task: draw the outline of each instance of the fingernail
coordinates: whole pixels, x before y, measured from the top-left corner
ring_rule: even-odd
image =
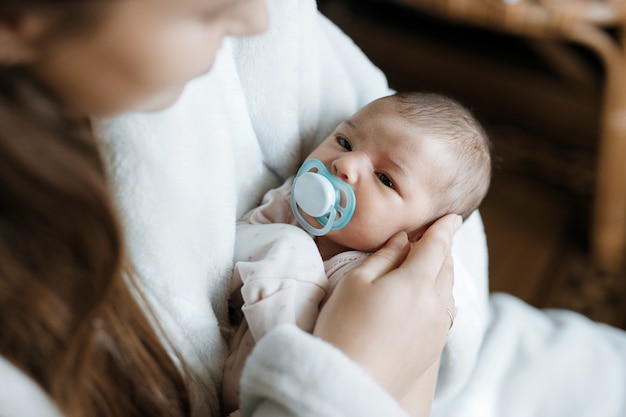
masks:
[[[403,249],[408,243],[408,236],[406,232],[403,231],[396,234],[392,237],[388,243],[388,246],[398,249]]]

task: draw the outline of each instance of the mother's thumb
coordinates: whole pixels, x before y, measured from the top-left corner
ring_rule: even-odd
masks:
[[[402,231],[392,236],[383,247],[382,249],[389,247],[401,250],[407,246],[408,242],[408,236],[406,232]]]
[[[375,252],[364,261],[358,268],[360,273],[371,281],[373,281],[398,267],[405,259],[408,253],[409,244],[406,232],[402,231],[392,236],[382,248]]]

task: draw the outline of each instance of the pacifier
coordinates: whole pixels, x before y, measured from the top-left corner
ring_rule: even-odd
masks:
[[[323,236],[331,230],[338,230],[346,226],[354,212],[356,200],[353,190],[348,184],[331,174],[320,160],[314,158],[305,161],[296,174],[292,185],[290,203],[294,215],[302,227],[308,232],[316,236]],[[319,224],[321,228],[311,224],[303,217],[302,212],[314,218]]]

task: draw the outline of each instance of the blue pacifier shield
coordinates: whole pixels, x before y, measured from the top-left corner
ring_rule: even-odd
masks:
[[[290,203],[294,215],[302,227],[308,232],[316,236],[326,235],[330,230],[338,230],[346,226],[354,212],[356,202],[354,192],[348,184],[331,174],[319,159],[308,159],[299,169],[293,182]],[[302,212],[314,218],[320,224],[321,228],[311,224],[303,217]]]

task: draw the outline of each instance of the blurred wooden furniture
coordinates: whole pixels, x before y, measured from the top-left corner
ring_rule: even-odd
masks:
[[[616,274],[623,268],[626,253],[626,0],[503,0],[381,0],[417,9],[423,12],[450,20],[511,34],[548,41],[570,42],[582,46],[598,56],[604,67],[603,107],[601,113],[599,138],[600,138],[591,234],[593,262],[603,273]],[[562,66],[562,71],[573,76],[581,76],[575,63],[556,47],[557,42],[545,42],[552,47],[547,52],[552,54],[553,61]]]

